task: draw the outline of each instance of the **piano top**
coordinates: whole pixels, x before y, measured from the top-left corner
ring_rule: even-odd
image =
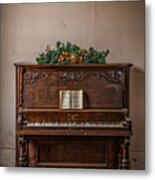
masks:
[[[99,68],[121,68],[130,67],[134,65],[130,63],[115,63],[99,64],[92,64],[94,63],[86,64],[73,64],[63,65],[57,64],[53,65],[49,64],[42,64],[40,65],[36,63],[28,62],[18,62],[20,63],[15,63],[13,64],[17,67],[26,67],[37,68],[35,67],[42,68],[55,68],[60,67],[58,68],[63,67],[65,68],[70,67],[81,67],[81,68],[83,67],[96,68],[94,67]]]

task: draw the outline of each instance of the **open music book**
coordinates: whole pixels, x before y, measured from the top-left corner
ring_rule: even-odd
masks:
[[[60,93],[60,109],[83,109],[83,91],[81,90],[61,90]]]

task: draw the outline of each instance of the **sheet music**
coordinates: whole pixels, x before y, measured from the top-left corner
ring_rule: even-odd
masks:
[[[60,93],[60,108],[63,109],[82,109],[83,107],[83,91],[81,90],[73,90],[75,91],[67,90],[61,90]]]
[[[63,109],[71,109],[71,91],[60,91],[60,108]]]
[[[81,90],[77,91],[72,91],[72,109],[82,109],[83,107],[83,91]]]

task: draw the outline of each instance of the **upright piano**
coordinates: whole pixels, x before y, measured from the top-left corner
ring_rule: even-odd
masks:
[[[93,64],[52,65],[42,65],[23,63],[15,63],[16,71],[16,166],[25,167],[54,167],[87,168],[118,169],[129,169],[129,152],[130,136],[132,135],[131,122],[129,114],[129,95],[130,73],[130,68],[133,64],[125,63],[111,63],[103,65]],[[60,91],[77,91],[82,89],[83,95],[83,107],[78,109],[66,109],[60,108]]]

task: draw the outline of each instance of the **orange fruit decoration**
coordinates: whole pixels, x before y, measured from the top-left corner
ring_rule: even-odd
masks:
[[[79,59],[78,54],[74,53],[76,54],[71,54],[70,59],[72,63],[77,63]]]

